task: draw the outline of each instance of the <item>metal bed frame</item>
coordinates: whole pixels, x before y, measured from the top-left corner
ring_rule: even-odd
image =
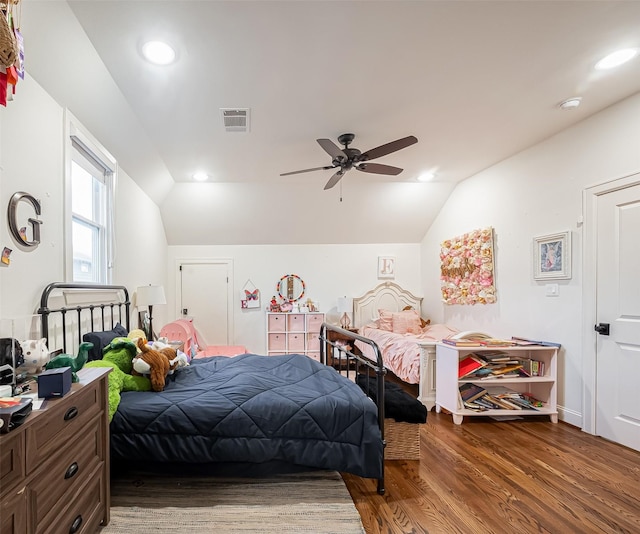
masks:
[[[385,390],[384,377],[387,371],[383,363],[382,354],[377,344],[372,340],[355,333],[327,323],[322,323],[319,336],[320,344],[320,363],[334,367],[349,379],[353,371],[353,379],[363,373],[366,377],[367,390],[370,390],[370,381],[375,381],[376,400],[374,401],[377,407],[378,423],[383,443],[382,455],[383,475],[378,481],[377,492],[382,495],[385,493],[384,482],[384,449],[386,445],[384,428],[385,424]],[[361,353],[356,353],[354,341],[356,340],[371,346],[376,359],[365,358]],[[334,332],[340,335],[340,341],[349,340],[353,348],[349,349],[344,345],[329,339],[328,332]]]
[[[38,312],[41,319],[42,337],[46,338],[48,347],[50,339],[50,315],[60,316],[62,335],[62,351],[67,353],[67,344],[68,330],[77,330],[77,340],[78,346],[82,341],[83,331],[114,329],[116,322],[120,322],[129,332],[130,320],[130,308],[131,304],[127,287],[118,285],[79,284],[55,282],[48,285],[42,292]],[[377,416],[383,445],[381,463],[383,467],[382,478],[377,479],[377,490],[380,495],[385,494],[384,481],[384,449],[386,445],[384,430],[385,411],[384,406],[384,377],[387,372],[382,361],[382,354],[377,344],[372,340],[336,326],[322,323],[319,336],[321,363],[334,367],[339,372],[354,380],[360,374],[365,376],[367,389],[373,380],[376,393]],[[89,303],[51,308],[50,301],[53,295],[60,296],[63,291],[88,291],[113,295],[115,292],[120,296],[117,302],[100,303],[98,296]],[[353,347],[356,340],[371,346],[376,359],[372,360],[364,357],[353,348],[348,348],[328,338],[331,332],[339,333],[341,340],[348,339]],[[83,321],[88,322],[89,330],[81,328]],[[97,322],[100,328],[95,328]]]
[[[45,287],[41,295],[40,306],[37,312],[40,316],[41,320],[42,337],[46,338],[47,346],[51,348],[49,344],[49,318],[51,314],[60,314],[62,333],[62,352],[67,353],[67,330],[76,324],[78,346],[82,341],[82,329],[78,326],[82,325],[83,316],[86,320],[87,312],[91,328],[87,331],[95,330],[96,318],[93,313],[99,311],[98,323],[102,331],[114,328],[116,322],[120,322],[129,332],[130,322],[130,302],[128,290],[125,286],[115,285],[81,284],[54,282]],[[81,304],[68,307],[64,306],[52,309],[49,306],[49,300],[57,290],[66,290],[70,291],[87,290],[112,294],[116,293],[120,295],[120,302],[96,303]],[[75,312],[73,319],[68,319],[66,314]]]

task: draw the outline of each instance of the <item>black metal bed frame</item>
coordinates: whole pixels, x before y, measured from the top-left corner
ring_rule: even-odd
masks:
[[[116,322],[120,322],[129,332],[130,322],[130,302],[128,290],[125,286],[116,285],[82,284],[55,282],[46,286],[41,295],[40,306],[37,312],[41,318],[42,337],[46,338],[47,345],[49,348],[49,316],[54,313],[60,314],[62,326],[62,351],[67,353],[67,313],[75,312],[78,327],[81,323],[83,311],[88,310],[90,324],[93,330],[96,323],[94,315],[95,311],[100,310],[99,324],[102,331],[108,330],[108,322],[110,318],[110,329],[114,328]],[[56,290],[81,290],[121,292],[123,302],[99,303],[93,303],[53,309],[49,308],[49,299]],[[83,331],[77,327],[78,345],[82,342]],[[105,314],[105,309],[109,309],[109,313]]]
[[[327,323],[322,323],[319,336],[320,344],[320,359],[321,363],[335,367],[340,373],[345,373],[347,378],[351,378],[351,371],[355,377],[363,374],[366,378],[366,389],[370,390],[370,381],[375,380],[376,401],[379,427],[383,444],[381,463],[382,463],[382,478],[378,479],[377,492],[382,495],[385,491],[384,484],[384,449],[386,445],[384,428],[385,424],[385,393],[384,377],[387,371],[383,363],[382,354],[377,344],[372,340],[355,333]],[[372,348],[375,360],[368,359],[354,349],[356,340],[368,345]],[[347,340],[353,343],[350,350],[343,344],[329,339],[328,332],[338,333],[341,341]],[[332,354],[327,354],[330,346]]]
[[[129,332],[130,320],[130,308],[131,304],[127,287],[118,285],[80,284],[56,282],[48,285],[41,294],[40,306],[37,312],[41,318],[42,335],[49,345],[49,317],[53,314],[59,314],[61,318],[63,352],[67,353],[67,322],[77,325],[78,346],[82,341],[83,332],[81,328],[83,313],[88,310],[91,329],[96,330],[94,312],[99,311],[99,324],[102,331],[113,329],[117,319]],[[366,377],[368,391],[371,381],[375,380],[376,401],[379,427],[383,444],[381,461],[382,469],[382,477],[377,480],[377,492],[384,495],[384,449],[386,445],[384,430],[385,407],[384,402],[384,377],[387,371],[384,366],[380,349],[375,342],[358,334],[323,322],[320,331],[320,361],[325,365],[331,365],[341,372],[345,372],[347,377],[362,375]],[[121,292],[122,302],[99,303],[97,302],[66,307],[49,308],[49,299],[56,290],[81,290]],[[376,360],[371,360],[356,352],[354,343],[356,340],[371,346]],[[342,340],[347,339],[352,342],[352,349],[329,339],[328,332],[337,332]],[[74,320],[67,321],[67,313],[75,313]],[[332,354],[327,354],[330,347]]]

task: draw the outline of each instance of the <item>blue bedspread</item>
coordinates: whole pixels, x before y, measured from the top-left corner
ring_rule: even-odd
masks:
[[[195,463],[240,462],[248,463],[281,462],[310,467],[348,472],[365,477],[378,478],[382,476],[382,443],[377,421],[376,407],[357,385],[340,375],[333,369],[302,355],[264,356],[245,354],[233,358],[215,357],[193,361],[191,366],[179,369],[169,377],[164,392],[125,392],[110,427],[112,459],[144,464],[149,461],[164,463]]]

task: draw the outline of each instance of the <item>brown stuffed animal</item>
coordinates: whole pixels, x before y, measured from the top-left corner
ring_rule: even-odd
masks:
[[[171,371],[177,367],[178,363],[175,349],[168,347],[158,350],[154,350],[145,343],[143,339],[138,339],[137,344],[141,352],[133,360],[133,369],[132,374],[145,375],[150,375],[151,386],[154,391],[164,391],[166,377]]]

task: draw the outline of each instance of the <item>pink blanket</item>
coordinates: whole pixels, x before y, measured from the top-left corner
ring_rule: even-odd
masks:
[[[408,383],[415,384],[420,383],[420,349],[418,343],[434,343],[458,333],[458,331],[443,324],[435,324],[424,327],[422,334],[399,334],[369,326],[365,326],[360,329],[360,334],[374,341],[381,350],[385,367],[391,371],[402,380]],[[374,359],[373,351],[369,345],[356,341],[356,345],[367,358]]]

